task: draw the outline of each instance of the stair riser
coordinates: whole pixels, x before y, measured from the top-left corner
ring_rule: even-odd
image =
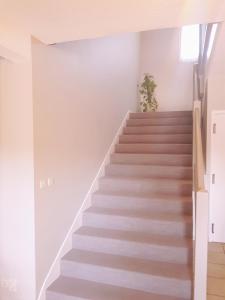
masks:
[[[92,299],[83,298],[74,296],[70,296],[63,294],[50,291],[47,291],[46,294],[46,300],[90,300]]]
[[[163,154],[191,154],[192,152],[192,145],[190,144],[140,144],[117,144],[115,148],[115,152],[118,153],[144,153]]]
[[[192,117],[192,112],[190,111],[173,111],[169,112],[157,112],[139,113],[130,113],[129,119],[137,119],[154,118],[162,118],[185,117]]]
[[[127,197],[98,195],[93,195],[92,200],[92,204],[94,207],[126,209],[132,209],[142,211],[144,211],[166,213],[182,214],[191,215],[192,213],[192,201],[176,201],[168,200],[170,201],[159,199],[147,199]]]
[[[125,127],[123,133],[126,134],[187,134],[185,133],[191,134],[192,132],[192,126],[185,125],[181,126],[182,125],[178,126],[145,126],[129,127]]]
[[[132,231],[139,232],[144,232],[152,234],[156,234],[173,236],[182,237],[192,237],[192,227],[190,223],[186,222],[177,222],[148,219],[142,219],[133,217],[129,217],[114,215],[94,214],[96,213],[85,212],[83,218],[83,225],[91,227],[111,229]]]
[[[171,180],[160,182],[156,180],[150,180],[146,181],[138,180],[134,181],[130,180],[125,180],[115,178],[115,179],[110,178],[100,179],[99,185],[100,191],[108,193],[113,193],[128,192],[134,195],[147,195],[155,193],[166,194],[181,196],[190,196],[192,193],[192,183],[181,183],[177,181],[169,181]]]
[[[127,122],[127,126],[142,126],[161,125],[192,125],[192,118],[190,117],[178,117],[176,118],[157,118],[139,119],[129,119]]]
[[[111,157],[111,161],[112,163],[123,164],[135,164],[152,165],[156,165],[177,166],[191,166],[192,164],[192,156],[190,155],[167,155],[163,154],[159,155],[151,154],[147,155],[137,154],[127,154],[113,153]]]
[[[158,277],[141,273],[135,272],[130,272],[125,270],[113,269],[108,267],[104,267],[96,265],[93,265],[70,261],[62,260],[61,267],[61,271],[64,276],[72,277],[104,283],[123,287],[136,289],[142,291],[156,293],[160,293],[161,295],[165,295],[185,298],[190,299],[191,295],[191,282],[187,281],[170,278],[162,277]]]
[[[173,263],[186,264],[191,263],[192,259],[192,250],[189,248],[174,247],[154,245],[128,241],[124,240],[120,240],[82,235],[74,234],[73,239],[73,248],[90,251],[98,252],[102,252],[110,254],[120,255],[139,258],[148,259],[155,261],[161,261]]]
[[[179,135],[181,134],[169,135],[158,134],[146,135],[136,135],[129,134],[125,135],[121,135],[119,138],[119,142],[122,143],[129,143],[127,144],[134,143],[156,143],[160,144],[160,143],[164,144],[168,143],[169,144],[191,144],[192,142],[192,134],[187,134]]]
[[[192,179],[192,169],[190,168],[171,167],[171,166],[167,167],[159,166],[139,166],[118,165],[119,164],[112,165],[112,164],[107,166],[105,170],[105,174],[110,176],[129,177],[133,177],[148,178],[146,177],[155,178],[161,178],[182,179]]]

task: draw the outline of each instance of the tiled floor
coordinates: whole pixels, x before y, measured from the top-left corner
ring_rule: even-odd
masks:
[[[208,267],[208,295],[207,300],[225,300],[225,244],[217,243],[210,243],[209,246]]]

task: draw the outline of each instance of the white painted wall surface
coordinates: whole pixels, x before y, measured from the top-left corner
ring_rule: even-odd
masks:
[[[1,24],[0,27],[0,56],[12,61],[21,61],[26,58],[26,59],[30,59],[30,53],[31,55],[30,46],[30,34],[27,32],[23,30],[18,28],[18,25]]]
[[[181,28],[176,29],[166,29],[150,31],[141,33],[140,58],[140,77],[145,73],[149,73],[153,75],[158,86],[156,90],[156,93],[159,104],[159,110],[163,111],[168,110],[192,110],[192,104],[193,93],[192,89],[193,62],[180,60],[180,36]]]
[[[214,231],[212,234],[212,238],[214,242],[225,243],[225,220],[224,216],[225,200],[224,169],[225,171],[225,143],[224,139],[225,135],[224,133],[225,123],[225,111],[219,110],[221,111],[213,111],[212,116],[212,124],[216,124],[216,128],[215,133],[211,132],[211,154],[210,158],[211,162],[211,170],[212,174],[215,174],[215,180],[213,184],[211,184],[210,194],[211,196],[211,221],[214,225]]]
[[[2,59],[0,62],[0,300],[35,300],[35,275],[34,265],[35,259],[34,250],[34,179],[33,156],[33,117],[32,94],[32,79],[31,62],[27,61],[19,64],[12,63]]]
[[[212,112],[215,111],[225,110],[225,55],[224,57],[225,49],[225,25],[224,23],[220,25],[217,37],[216,45],[213,54],[209,69],[208,90],[208,119],[207,142],[207,172],[209,181],[210,195],[210,240],[213,240],[214,238],[211,231],[211,224],[217,222],[212,213],[218,209],[213,207],[218,204],[214,197],[215,193],[211,191],[211,177],[213,172],[212,159],[212,155],[211,151],[212,145],[211,146],[212,141],[211,137],[212,131]],[[219,174],[224,174],[223,178],[225,177],[225,173],[222,162],[225,158],[221,157],[221,164],[217,164],[221,166],[221,170],[218,170]],[[225,203],[220,208],[223,212],[225,209]],[[225,195],[222,195],[223,199],[225,199]],[[221,138],[224,140],[225,135]],[[216,229],[216,223],[215,225],[215,231]]]
[[[32,46],[33,64],[34,123],[35,155],[36,241],[37,291],[38,292],[52,263],[93,180],[120,124],[127,111],[136,109],[137,84],[139,61],[139,34],[127,34],[113,37],[69,43],[48,47],[36,41]],[[39,182],[42,178],[46,181],[48,177],[54,178],[54,185],[39,190]]]
[[[225,83],[224,85],[225,79],[225,59],[224,55],[225,51],[225,23],[220,24],[218,32],[216,38],[216,43],[212,53],[212,58],[210,62],[209,70],[208,87],[208,124],[207,147],[207,172],[210,173],[210,167],[211,169],[210,163],[211,147],[211,137],[210,139],[211,131],[211,116],[213,110],[225,110]]]
[[[19,0],[1,0],[0,7],[0,27],[4,27],[6,21],[19,26],[23,26],[25,31],[36,37],[45,43],[49,44],[70,41],[87,38],[95,38],[101,36],[105,36],[117,33],[140,31],[160,28],[179,27],[185,24],[204,23],[224,20],[225,15],[224,6],[224,0],[131,0],[115,0],[111,1],[99,0],[65,0],[61,1],[43,0],[35,1]]]
[[[208,91],[208,111],[210,112],[213,110],[221,110],[225,109],[225,83],[224,85],[225,77],[225,59],[224,55],[225,51],[225,23],[221,23],[219,27],[218,33],[216,37],[216,43],[214,51],[213,49],[212,57],[209,68]]]

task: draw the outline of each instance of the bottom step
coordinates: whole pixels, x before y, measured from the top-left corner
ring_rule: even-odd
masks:
[[[179,298],[191,299],[191,285],[192,269],[191,265],[187,265],[152,261],[144,259],[134,258],[117,255],[93,252],[84,250],[73,249],[67,254],[63,258],[61,262],[61,272],[62,276],[81,279],[91,281],[95,281],[99,283],[112,285],[124,288],[140,290],[144,292]]]
[[[47,289],[47,296],[46,300],[108,300],[168,300],[184,300],[184,299],[165,296],[158,295],[121,287],[101,283],[97,283],[90,281],[80,279],[64,277],[60,277]]]

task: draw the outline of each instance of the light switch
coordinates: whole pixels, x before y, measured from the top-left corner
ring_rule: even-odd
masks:
[[[45,180],[40,180],[40,189],[44,189],[46,187],[46,183]]]
[[[49,187],[53,185],[54,183],[54,178],[48,178],[47,183]]]

